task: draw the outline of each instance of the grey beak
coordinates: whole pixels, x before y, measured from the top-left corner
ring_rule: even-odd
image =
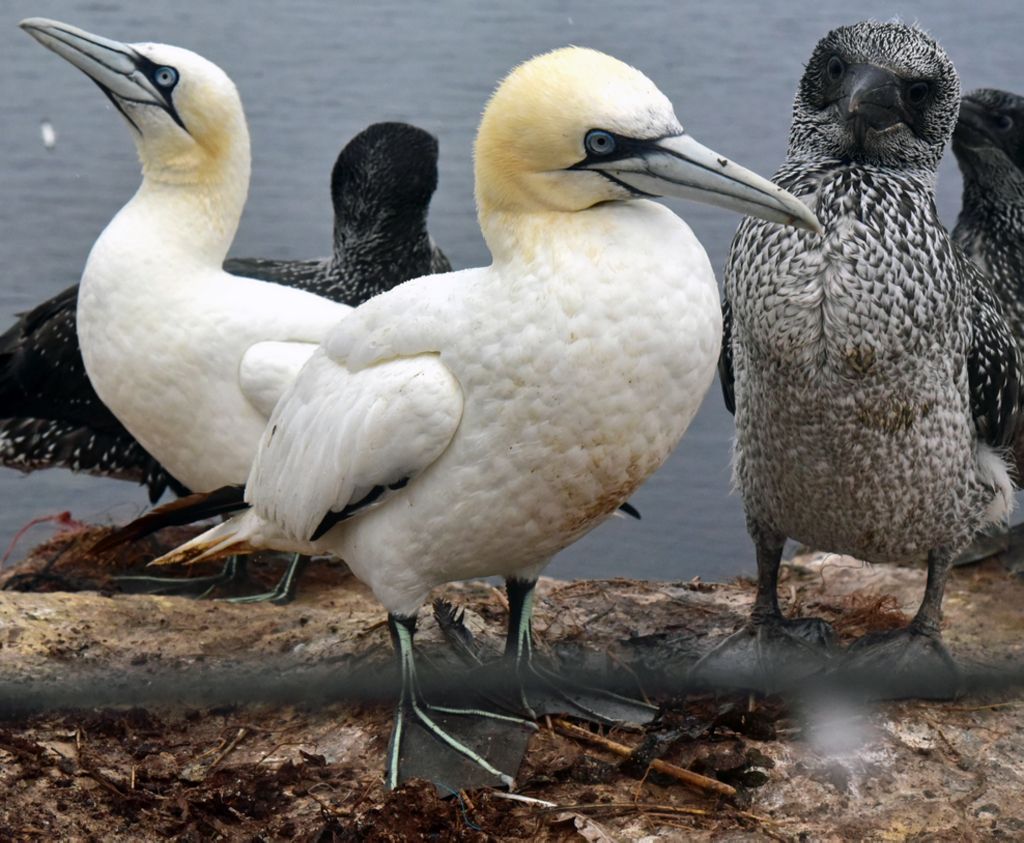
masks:
[[[816,217],[805,204],[782,188],[704,146],[687,134],[680,134],[649,141],[635,141],[631,143],[631,154],[627,157],[616,157],[606,161],[592,160],[578,167],[601,172],[611,179],[639,193],[652,196],[674,196],[713,205],[787,225],[803,228],[820,233],[822,229]]]
[[[172,102],[148,77],[145,70],[153,64],[143,57],[130,45],[93,34],[68,24],[44,18],[28,18],[20,22],[20,27],[44,46],[69,62],[92,79],[133,126],[139,128],[125,110],[124,104],[149,105],[163,108],[184,130],[185,127]]]

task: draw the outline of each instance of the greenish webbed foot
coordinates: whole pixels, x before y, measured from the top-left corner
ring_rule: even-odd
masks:
[[[869,696],[876,699],[920,698],[925,699],[951,699],[960,692],[961,674],[958,666],[942,641],[940,632],[912,623],[907,627],[886,632],[869,634],[855,641],[848,649],[838,668],[844,681],[850,683],[853,687],[870,689]]]
[[[113,578],[129,593],[155,594],[161,595],[172,594],[188,596],[195,596],[200,599],[206,597],[215,589],[222,586],[243,584],[248,581],[248,570],[246,560],[242,557],[232,557],[228,559],[219,573],[202,577],[170,577],[139,575],[122,575]]]
[[[515,686],[506,693],[507,705],[514,711],[534,719],[547,715],[562,715],[602,725],[627,725],[642,726],[653,721],[658,712],[658,708],[643,701],[597,687],[567,676],[538,663],[536,657],[532,657],[517,670],[513,669],[510,674],[515,676]]]
[[[309,557],[295,554],[290,561],[285,572],[271,591],[253,595],[223,598],[222,602],[237,604],[250,604],[267,602],[276,605],[287,605],[294,600],[299,579],[310,561]]]
[[[691,671],[691,678],[695,684],[716,689],[739,688],[770,692],[822,671],[830,665],[837,650],[837,636],[832,627],[820,618],[787,619],[773,616],[760,620],[751,619],[745,626],[722,642],[698,661]]]
[[[514,788],[514,776],[525,754],[530,736],[536,732],[536,726],[528,721],[484,710],[436,706],[417,698],[404,701],[396,708],[392,735],[388,755],[387,786],[392,789],[414,777],[432,781],[442,795],[478,787]]]
[[[496,660],[487,662],[472,634],[463,622],[462,614],[444,601],[434,601],[434,615],[447,640],[480,678],[475,684],[488,702],[512,713],[533,719],[546,715],[563,715],[604,725],[643,725],[652,721],[659,709],[643,701],[595,686],[581,677],[573,676],[562,667],[546,666],[534,654],[531,622],[534,598],[535,581],[509,578],[506,583],[509,605],[509,615],[505,654]]]
[[[469,701],[472,705],[464,707],[427,703],[420,689],[414,664],[413,640],[416,617],[389,615],[389,627],[398,659],[401,679],[401,694],[396,710],[387,761],[386,782],[390,790],[412,778],[425,778],[433,782],[444,796],[463,789],[489,786],[512,788],[529,739],[538,727],[528,721],[475,706],[476,696],[470,683],[460,687],[459,701]]]

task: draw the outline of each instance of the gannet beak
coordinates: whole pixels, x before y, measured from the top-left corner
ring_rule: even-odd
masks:
[[[68,61],[92,79],[103,91],[134,128],[140,129],[126,111],[125,104],[155,106],[165,110],[183,130],[187,130],[176,110],[168,92],[160,89],[149,76],[157,67],[153,62],[141,55],[130,45],[96,35],[68,24],[44,18],[27,18],[18,25],[44,46]]]
[[[910,125],[913,121],[903,104],[900,78],[889,70],[870,64],[859,64],[850,66],[845,76],[843,95],[838,101],[841,116],[851,125],[857,145],[863,148],[869,129],[877,133],[883,133],[902,123]]]
[[[997,145],[992,132],[985,119],[986,115],[985,107],[965,95],[962,99],[958,118],[953,137],[954,145],[971,149],[978,149],[988,146]]]
[[[822,229],[815,215],[798,199],[780,187],[707,148],[686,133],[650,140],[630,141],[623,156],[617,155],[606,160],[590,159],[579,164],[575,168],[595,170],[639,195],[680,197],[714,205],[742,213],[820,233]]]

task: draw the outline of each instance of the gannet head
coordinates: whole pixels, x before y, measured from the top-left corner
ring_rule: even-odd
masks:
[[[482,215],[488,212],[579,211],[603,202],[660,196],[677,196],[716,205],[782,223],[819,230],[817,220],[805,205],[777,186],[698,143],[684,131],[669,101],[645,75],[620,61],[591,49],[568,47],[539,56],[515,68],[500,85],[485,108],[475,147],[477,201]]]
[[[958,121],[953,136],[952,147],[963,175],[965,184],[976,183],[978,187],[1001,197],[1013,198],[1018,202],[1024,199],[1024,97],[1009,92],[993,89],[979,89],[962,97]]]
[[[332,172],[331,187],[336,223],[349,231],[358,232],[389,225],[412,225],[425,223],[430,201],[437,187],[438,141],[429,133],[408,123],[384,122],[371,125],[355,136],[340,152]]]
[[[126,44],[96,35],[70,25],[40,17],[23,20],[19,26],[46,47],[78,67],[98,85],[131,126],[146,176],[173,182],[202,181],[220,172],[229,156],[240,150],[248,162],[248,135],[239,95],[231,79],[215,64],[188,50],[168,45],[148,43]]]
[[[789,148],[791,157],[826,157],[896,168],[935,170],[952,133],[957,117],[960,100],[959,77],[950,59],[936,41],[919,28],[898,22],[865,21],[833,30],[818,42],[807,64],[795,99]]]

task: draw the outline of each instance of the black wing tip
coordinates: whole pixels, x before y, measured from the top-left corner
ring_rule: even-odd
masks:
[[[637,520],[643,520],[639,510],[627,501],[620,504],[619,511]]]
[[[227,485],[209,492],[189,495],[164,505],[118,529],[96,542],[90,549],[93,553],[106,553],[122,545],[136,541],[166,527],[187,525],[208,518],[231,513],[248,507],[244,500],[245,487],[240,485]]]

